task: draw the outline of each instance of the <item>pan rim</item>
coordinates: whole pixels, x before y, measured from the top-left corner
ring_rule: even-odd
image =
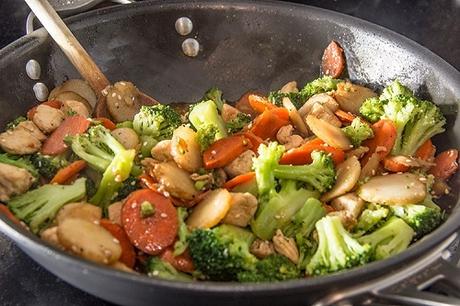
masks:
[[[14,241],[19,241],[20,246],[53,254],[54,260],[60,260],[66,264],[89,270],[94,273],[133,282],[146,284],[170,289],[201,293],[236,293],[247,292],[264,294],[275,289],[282,290],[286,292],[308,288],[313,289],[336,283],[358,278],[386,268],[396,267],[400,264],[414,259],[418,256],[426,253],[437,244],[446,239],[457,230],[460,219],[460,212],[456,209],[440,227],[403,253],[388,259],[367,264],[363,266],[326,276],[272,283],[252,284],[205,282],[199,282],[187,283],[150,278],[144,275],[136,275],[118,271],[108,267],[97,265],[48,246],[39,238],[28,233],[13,224],[3,216],[0,216],[0,224],[7,235]],[[460,83],[453,81],[460,78],[460,73],[451,65],[433,52],[404,36],[383,27],[361,19],[325,9],[298,4],[273,1],[234,1],[230,3],[223,1],[196,1],[186,2],[185,1],[150,1],[131,4],[128,8],[120,6],[104,8],[74,16],[66,19],[69,25],[78,26],[79,22],[95,19],[103,15],[109,20],[128,10],[133,13],[139,13],[150,5],[152,9],[177,8],[177,4],[181,4],[183,8],[189,7],[194,9],[198,5],[202,9],[214,7],[237,7],[248,10],[251,6],[259,8],[273,8],[286,10],[296,8],[301,9],[322,17],[340,19],[338,23],[355,26],[359,25],[365,28],[366,32],[372,30],[383,38],[394,41],[399,41],[409,53],[421,53],[423,57],[430,59],[430,64],[442,67],[442,73],[451,84],[460,91]],[[0,50],[0,67],[4,57],[34,38],[43,37],[44,29],[40,29],[19,39]]]

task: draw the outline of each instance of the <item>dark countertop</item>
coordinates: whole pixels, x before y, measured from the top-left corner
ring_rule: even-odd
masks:
[[[435,1],[423,0],[415,1],[387,0],[323,0],[301,1],[293,1],[334,10],[370,21],[391,29],[416,41],[439,55],[456,68],[460,70],[460,17],[460,0],[439,0]],[[68,285],[39,266],[0,233],[0,305],[32,305],[37,306],[60,305],[111,305]],[[25,33],[25,22],[28,10],[24,2],[17,0],[0,0],[0,49]]]

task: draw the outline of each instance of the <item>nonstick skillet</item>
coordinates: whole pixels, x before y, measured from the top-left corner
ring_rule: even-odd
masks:
[[[291,79],[303,83],[317,76],[322,52],[331,39],[339,41],[346,51],[349,77],[377,87],[396,78],[441,106],[449,121],[448,130],[436,143],[441,149],[460,145],[457,107],[460,97],[460,73],[431,52],[403,37],[382,28],[354,18],[316,8],[278,2],[208,1],[192,2],[182,1],[155,1],[104,9],[69,18],[67,23],[110,80],[129,79],[150,95],[165,103],[196,101],[209,86],[216,85],[224,91],[228,100],[236,100],[246,89],[273,90]],[[376,296],[392,300],[398,304],[406,303],[432,305],[430,301],[442,302],[446,305],[458,305],[460,300],[417,290],[430,286],[432,279],[444,279],[453,293],[460,290],[460,273],[447,259],[447,246],[453,241],[460,222],[457,200],[460,179],[456,176],[452,181],[454,192],[439,203],[451,213],[441,227],[400,255],[348,271],[328,276],[278,283],[255,285],[220,283],[182,283],[159,280],[112,270],[90,263],[48,247],[42,241],[1,217],[0,228],[35,260],[53,273],[77,287],[112,302],[129,305],[272,305],[308,305],[316,302],[321,305],[347,300],[357,303]],[[68,78],[79,76],[44,31],[40,29],[0,50],[0,125],[25,112],[36,100],[31,89],[35,83],[25,75],[25,66],[28,60],[35,59],[42,65],[41,81],[51,88]],[[188,37],[179,36],[174,27],[175,20],[184,16],[190,17],[195,27]],[[191,58],[183,54],[181,45],[186,37],[197,39],[201,47],[197,57]]]

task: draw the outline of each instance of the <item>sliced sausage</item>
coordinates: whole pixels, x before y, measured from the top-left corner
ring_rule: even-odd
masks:
[[[330,76],[333,78],[338,78],[343,72],[345,68],[345,59],[344,52],[340,45],[336,41],[331,41],[331,42],[324,51],[322,59],[322,72],[326,75]]]

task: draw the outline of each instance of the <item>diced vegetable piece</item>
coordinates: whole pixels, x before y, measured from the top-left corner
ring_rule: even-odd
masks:
[[[206,169],[220,168],[227,165],[245,151],[250,148],[251,144],[249,140],[245,136],[241,135],[234,135],[229,137],[223,138],[213,143],[209,148],[204,151],[203,156],[203,162]]]
[[[260,138],[264,139],[275,139],[277,133],[280,128],[285,125],[289,124],[289,113],[287,109],[283,108],[275,108],[271,109],[267,109],[254,120],[250,131]]]
[[[186,221],[187,225],[191,228],[210,228],[218,224],[225,216],[229,210],[231,206],[231,202],[232,198],[230,193],[225,189],[216,189],[211,192],[206,196],[202,202],[195,206],[192,212]]]
[[[392,121],[388,120],[380,120],[373,124],[372,127],[374,133],[374,137],[363,142],[363,146],[369,147],[369,150],[364,156],[362,160],[362,164],[365,164],[369,159],[373,153],[377,152],[381,160],[385,157],[390,154],[396,139],[397,134],[396,127]]]

